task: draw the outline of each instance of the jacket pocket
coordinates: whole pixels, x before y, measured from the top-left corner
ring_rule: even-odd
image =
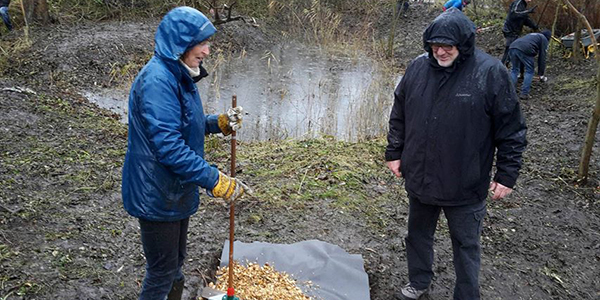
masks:
[[[153,160],[152,176],[153,180],[152,184],[160,194],[162,199],[165,200],[166,208],[172,207],[177,200],[179,200],[184,193],[184,189],[182,184],[180,180],[177,175],[166,168],[166,167],[155,160]]]
[[[487,210],[485,204],[483,208],[479,210],[474,212],[474,218],[478,224],[478,232],[480,236],[483,229],[483,221],[485,217]]]

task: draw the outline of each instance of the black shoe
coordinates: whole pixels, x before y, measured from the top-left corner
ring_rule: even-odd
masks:
[[[531,98],[532,97],[528,94],[522,94],[518,97],[522,100],[527,100]]]

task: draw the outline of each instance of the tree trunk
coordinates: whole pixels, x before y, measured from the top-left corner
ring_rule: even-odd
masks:
[[[581,34],[581,30],[582,26],[581,25],[581,20],[577,19],[573,44],[572,49],[573,54],[572,57],[573,61],[577,63],[577,62],[581,61],[582,55]]]
[[[48,5],[46,0],[23,0],[23,6],[25,11],[25,15],[26,21],[30,24],[35,22],[43,24],[47,24],[50,20],[49,16]]]
[[[587,132],[584,143],[581,160],[579,165],[578,180],[583,183],[587,182],[589,174],[589,166],[594,143],[595,143],[595,137],[600,119],[600,59],[598,59],[598,69],[596,81],[597,89],[597,94],[595,106],[594,110],[589,122]],[[594,54],[598,57],[598,51]]]
[[[591,26],[586,17],[582,14],[571,4],[570,0],[564,0],[564,1],[580,20],[582,24],[584,24],[590,34],[595,50],[595,57],[598,63],[597,84],[597,96],[594,110],[589,122],[581,157],[578,174],[578,181],[586,183],[589,175],[589,165],[598,125],[600,118],[600,55],[598,43],[595,37]]]
[[[552,35],[553,37],[556,36],[556,27],[558,20],[559,13],[561,6],[562,1],[558,1],[560,2],[557,2],[555,14],[553,23],[552,28]],[[550,58],[554,55],[553,54],[555,48],[551,46],[555,43],[554,39],[551,39],[550,41],[550,45],[548,53],[548,58]]]
[[[394,54],[394,45],[395,33],[398,21],[400,17],[400,15],[402,7],[401,8],[402,3],[398,0],[394,10],[392,24],[388,38],[388,48],[386,52],[387,56],[391,58]]]

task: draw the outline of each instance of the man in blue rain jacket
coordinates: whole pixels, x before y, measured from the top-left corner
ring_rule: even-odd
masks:
[[[180,7],[172,10],[163,18],[156,32],[154,55],[137,76],[131,88],[129,99],[129,119],[128,146],[123,169],[122,196],[125,209],[130,214],[139,219],[143,249],[147,261],[145,277],[139,299],[181,299],[184,282],[182,267],[186,254],[186,246],[189,217],[197,211],[199,203],[199,187],[206,189],[216,197],[233,201],[248,189],[241,181],[227,176],[204,160],[205,135],[212,133],[230,133],[241,125],[241,108],[230,109],[225,115],[205,115],[195,82],[207,75],[201,63],[210,53],[208,40],[216,31],[215,27],[201,12],[189,7]]]

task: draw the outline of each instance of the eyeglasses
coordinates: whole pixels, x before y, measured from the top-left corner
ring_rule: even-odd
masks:
[[[430,44],[430,46],[433,51],[433,52],[437,52],[440,48],[447,52],[452,50],[454,47],[453,45],[441,44]]]

